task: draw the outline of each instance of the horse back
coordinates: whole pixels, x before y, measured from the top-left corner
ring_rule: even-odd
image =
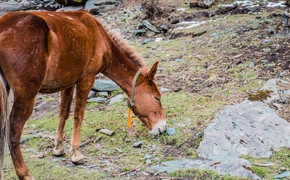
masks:
[[[45,92],[54,92],[73,85],[85,73],[89,63],[96,53],[96,44],[101,47],[103,41],[98,32],[98,28],[97,21],[87,13],[83,11],[77,12],[65,12],[61,13],[51,12],[17,12],[11,13],[1,18],[0,22],[1,30],[0,28],[1,37],[3,33],[9,29],[14,29],[8,34],[17,34],[17,37],[13,38],[13,44],[17,46],[17,49],[24,49],[20,54],[17,50],[9,54],[17,55],[12,61],[19,64],[19,58],[24,54],[34,54],[39,58],[29,57],[22,63],[21,68],[25,68],[25,64],[28,66],[32,66],[31,59],[37,64],[41,64],[43,68],[37,68],[38,74],[42,74],[41,87],[40,91]],[[31,43],[19,43],[21,40],[21,36],[22,36],[25,41],[36,41],[34,46],[38,45],[39,49],[32,50]],[[7,48],[2,51],[7,51],[8,47],[3,43],[1,38],[0,39],[1,47],[7,47]],[[22,24],[22,19],[29,19]],[[1,24],[3,24],[7,27],[3,29]],[[39,33],[38,31],[42,31],[44,33]],[[23,37],[23,33],[26,35]]]

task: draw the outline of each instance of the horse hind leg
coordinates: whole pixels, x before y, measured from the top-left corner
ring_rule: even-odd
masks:
[[[10,149],[11,155],[16,172],[17,176],[18,175],[19,179],[27,180],[31,180],[34,178],[33,177],[29,175],[28,170],[25,164],[21,151],[20,144],[20,140],[23,129],[25,123],[32,113],[34,105],[35,100],[35,96],[32,98],[15,98],[14,104],[10,115],[10,143],[9,147]]]
[[[66,89],[61,92],[61,102],[60,107],[59,120],[56,134],[54,144],[55,146],[53,150],[53,154],[56,156],[61,156],[65,154],[64,151],[63,144],[62,146],[63,138],[63,132],[66,120],[68,119],[70,113],[70,109],[73,96],[74,89],[74,85],[73,87]]]
[[[95,79],[95,75],[93,74],[94,75],[82,77],[84,78],[78,82],[76,89],[76,97],[74,115],[73,126],[73,130],[72,137],[71,141],[72,155],[71,159],[73,163],[78,164],[82,163],[85,158],[82,154],[79,147],[80,141],[80,137],[81,125],[83,118],[85,110],[86,105],[87,97]]]

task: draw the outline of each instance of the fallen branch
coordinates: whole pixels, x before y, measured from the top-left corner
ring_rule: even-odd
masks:
[[[138,167],[133,168],[128,171],[118,174],[118,176],[122,176],[127,174],[133,171],[137,170],[142,166],[140,165],[136,166]]]
[[[269,167],[275,165],[275,163],[262,164],[256,163],[254,163],[251,165],[265,167]]]

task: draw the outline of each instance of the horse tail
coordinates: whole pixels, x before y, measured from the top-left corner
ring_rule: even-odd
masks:
[[[0,68],[0,180],[3,179],[3,171],[4,151],[6,146],[8,142],[9,132],[9,127],[8,108],[8,97],[9,87],[7,83],[3,74]]]

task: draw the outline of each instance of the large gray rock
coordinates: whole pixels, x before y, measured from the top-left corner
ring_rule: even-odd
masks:
[[[96,80],[94,83],[94,84],[92,88],[94,91],[101,92],[109,92],[120,89],[120,88],[116,83],[111,80]]]
[[[218,173],[219,174],[224,175],[228,174],[232,176],[236,176],[241,177],[255,179],[261,179],[255,174],[253,174],[250,170],[246,169],[251,167],[251,166],[250,162],[244,159],[236,158],[232,159],[228,159],[221,161],[202,159],[183,159],[179,160],[162,162],[161,164],[156,166],[152,166],[151,169],[158,171],[159,173],[164,172],[170,173],[176,170],[185,169],[203,169],[212,170]]]
[[[246,100],[239,104],[226,106],[224,110],[218,114],[211,124],[210,123],[204,132],[204,137],[197,151],[200,158],[201,157],[212,159],[224,159],[230,157],[239,157],[243,155],[247,155],[264,158],[268,157],[272,155],[273,150],[277,150],[283,147],[290,147],[290,123],[284,120],[277,115],[275,111],[262,102],[253,102]]]

